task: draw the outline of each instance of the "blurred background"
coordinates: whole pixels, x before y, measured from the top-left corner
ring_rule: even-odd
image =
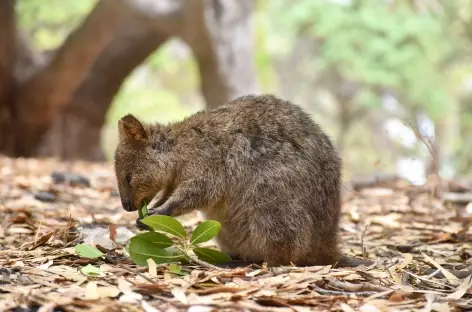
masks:
[[[472,2],[468,0],[253,0],[157,0],[2,0],[0,4],[0,151],[11,156],[55,156],[64,159],[111,160],[117,141],[117,120],[129,111],[145,121],[167,122],[179,120],[201,109],[215,107],[237,96],[252,93],[273,93],[304,107],[331,136],[342,153],[345,178],[372,173],[397,173],[415,183],[423,183],[428,175],[437,171],[444,177],[472,177],[472,141],[469,136],[472,129]]]

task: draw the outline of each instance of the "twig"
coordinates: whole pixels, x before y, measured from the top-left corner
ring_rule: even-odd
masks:
[[[9,249],[5,250],[0,250],[0,258],[7,256],[10,258],[23,257],[27,257],[29,256],[34,257],[45,254],[46,253],[42,250],[33,250],[29,251],[21,250],[16,250]]]
[[[329,285],[333,287],[345,290],[351,292],[367,291],[376,292],[382,292],[390,290],[389,288],[378,285],[371,284],[366,282],[358,284],[354,284],[340,281],[332,278],[328,278]]]
[[[442,271],[438,269],[436,270],[430,274],[425,277],[428,278],[428,279],[433,277],[437,275],[437,274],[441,272]]]
[[[140,272],[138,272],[138,271],[128,267],[122,264],[118,264],[119,267],[127,271],[140,276],[141,277],[154,284],[156,284],[156,282],[152,279],[148,277]]]
[[[415,274],[411,272],[407,271],[404,269],[402,269],[403,272],[412,276],[424,282],[435,284],[449,289],[451,290],[455,289],[454,288],[446,284],[442,283],[432,280],[430,280],[426,278]]]
[[[449,270],[449,272],[455,276],[460,279],[463,279],[469,276],[470,275],[472,275],[472,270]],[[443,273],[440,270],[428,269],[427,268],[426,273],[433,271],[430,275],[426,276],[428,277],[432,277],[443,278],[445,277]]]
[[[341,295],[342,296],[354,295],[362,297],[367,297],[371,296],[379,294],[377,293],[379,292],[368,291],[354,292],[350,292],[335,290],[329,290],[321,288],[315,285],[313,287],[315,291],[321,294],[337,296]]]
[[[442,192],[438,188],[438,186],[442,186],[442,179],[439,173],[439,163],[437,157],[438,157],[436,149],[434,144],[431,138],[423,136],[419,131],[417,123],[414,125],[409,122],[406,123],[410,126],[418,140],[422,142],[426,147],[431,157],[432,164],[433,168],[433,173],[436,179],[434,182],[433,190],[431,195],[434,197],[442,197],[442,194],[437,194]]]
[[[39,222],[39,224],[34,237],[34,241],[37,241],[39,237],[40,230],[42,225],[42,223],[45,217],[43,216],[45,215],[42,215],[42,219]]]
[[[212,270],[223,271],[229,271],[225,269],[224,269],[206,262],[199,259],[193,256],[190,256],[190,259],[194,262],[202,266]]]
[[[413,131],[418,140],[422,142],[428,150],[432,159],[434,163],[433,164],[435,167],[435,169],[439,168],[437,166],[436,154],[433,148],[433,144],[430,138],[425,138],[420,132],[417,126],[409,122],[406,122],[411,128]]]
[[[364,239],[365,233],[366,233],[369,226],[369,224],[367,224],[364,229],[361,235],[361,247],[363,259],[367,258],[366,257],[364,243]]]

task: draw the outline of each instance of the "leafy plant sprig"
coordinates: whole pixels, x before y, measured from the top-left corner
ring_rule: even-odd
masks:
[[[217,250],[198,246],[200,244],[206,242],[217,236],[221,229],[221,224],[214,220],[208,220],[198,225],[191,235],[189,240],[187,240],[187,234],[183,226],[177,219],[170,216],[158,215],[148,216],[146,204],[139,212],[139,216],[142,217],[141,222],[149,227],[151,231],[138,234],[130,239],[129,252],[131,258],[137,265],[147,266],[147,259],[151,258],[157,263],[190,262],[192,261],[201,264],[200,260],[210,264],[215,264],[227,262],[231,260],[230,256]],[[176,239],[176,243],[164,233],[169,234]]]
[[[138,211],[142,223],[146,225],[149,230],[138,234],[131,238],[127,249],[132,261],[136,264],[142,266],[149,266],[147,261],[150,257],[156,264],[170,263],[169,269],[174,273],[180,275],[184,274],[176,263],[184,263],[193,262],[214,269],[221,269],[213,265],[216,264],[231,261],[231,257],[224,253],[210,248],[200,247],[200,244],[208,241],[217,236],[221,229],[221,224],[213,220],[208,220],[198,225],[192,233],[188,241],[187,234],[183,226],[177,219],[170,216],[158,215],[148,216],[147,204]],[[95,259],[103,257],[105,255],[93,246],[86,244],[78,244],[75,248],[76,253],[82,257]],[[166,234],[170,235],[177,241],[176,243]]]

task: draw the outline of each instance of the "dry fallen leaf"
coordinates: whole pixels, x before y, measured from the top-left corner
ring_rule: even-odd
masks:
[[[345,303],[341,303],[340,305],[340,309],[341,308],[343,312],[355,312],[355,310],[347,304]]]
[[[171,292],[176,299],[183,304],[187,304],[188,302],[187,297],[184,290],[181,288],[173,288],[172,287]]]
[[[472,275],[469,275],[469,276],[462,280],[462,281],[458,287],[457,288],[455,292],[448,295],[447,298],[456,300],[462,298],[466,293],[468,289],[472,287]]]
[[[121,302],[131,303],[135,303],[142,300],[142,295],[138,293],[132,291],[131,287],[131,283],[122,278],[118,278],[118,286],[119,290],[124,294],[119,298]]]
[[[38,266],[38,268],[43,270],[47,269],[53,264],[53,260],[49,260],[48,262]]]
[[[142,306],[145,312],[161,312],[162,310],[156,308],[150,305],[147,301],[143,300],[141,303]]]
[[[117,287],[113,286],[109,286],[107,287],[98,287],[97,291],[100,298],[110,297],[111,298],[117,297],[120,293],[120,291]]]
[[[96,281],[89,281],[91,282],[87,283],[85,291],[85,298],[88,300],[95,300],[99,298],[99,296],[97,288],[98,288],[97,283]]]
[[[426,254],[422,253],[423,256],[438,269],[440,270],[449,282],[453,285],[458,285],[460,281],[459,280],[459,279],[447,270],[445,269],[439,264]]]
[[[152,258],[148,258],[150,259],[147,259],[148,267],[148,271],[151,278],[155,278],[157,275],[157,266],[153,259]]]

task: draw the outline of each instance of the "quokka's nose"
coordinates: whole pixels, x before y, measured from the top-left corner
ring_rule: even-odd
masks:
[[[129,211],[129,212],[134,211],[134,207],[131,200],[122,200],[122,205],[124,209],[124,210]]]

